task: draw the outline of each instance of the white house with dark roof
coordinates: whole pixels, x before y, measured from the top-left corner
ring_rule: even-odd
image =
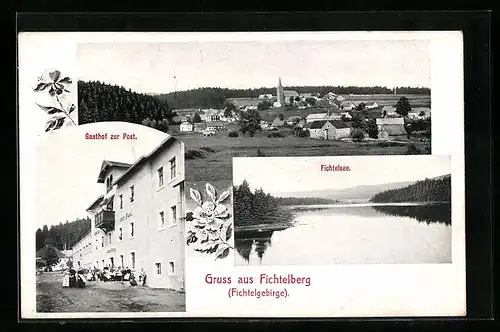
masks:
[[[183,132],[189,132],[193,131],[193,124],[187,121],[186,121],[180,124],[180,131]]]
[[[133,164],[128,164],[111,161],[103,161],[97,181],[104,184],[103,194],[93,201],[86,210],[91,216],[91,231],[73,246],[74,261],[81,261],[83,266],[90,268],[96,267],[102,269],[109,266],[128,267],[137,273],[143,268],[147,274],[147,285],[156,288],[167,288],[182,291],[184,287],[184,221],[183,217],[185,208],[184,199],[184,144],[170,135],[149,154],[140,158]]]
[[[396,118],[389,118],[377,118],[376,123],[378,127],[378,138],[385,140],[408,140],[408,134],[404,126],[404,118],[400,117]]]

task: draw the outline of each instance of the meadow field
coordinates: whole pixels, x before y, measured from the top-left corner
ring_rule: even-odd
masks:
[[[186,181],[194,182],[209,181],[226,186],[232,179],[232,157],[287,157],[310,156],[335,156],[358,155],[402,155],[407,153],[409,144],[413,144],[422,154],[426,154],[426,143],[417,140],[406,143],[382,142],[375,140],[367,140],[363,142],[336,141],[294,137],[288,132],[285,138],[267,138],[268,132],[256,132],[255,137],[244,136],[234,137],[228,137],[228,132],[218,132],[215,137],[204,137],[198,133],[180,134],[175,136],[185,144],[186,158],[185,164],[186,170]]]

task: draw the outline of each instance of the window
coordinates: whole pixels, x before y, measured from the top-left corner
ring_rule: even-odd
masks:
[[[105,262],[103,259],[102,261],[102,266],[103,270],[105,266]]]
[[[175,275],[175,262],[173,261],[169,261],[169,272],[168,270],[169,275]]]
[[[134,202],[134,186],[131,186],[130,189],[130,202]]]
[[[170,169],[170,179],[174,179],[176,175],[176,158],[174,157],[169,161]]]
[[[114,267],[114,258],[112,257],[110,257],[110,261],[111,267]]]
[[[165,227],[165,218],[164,211],[160,211],[159,214],[159,224],[160,222],[159,228],[162,229]]]
[[[160,167],[158,170],[158,187],[162,188],[164,183],[163,174],[163,167]]]
[[[134,223],[135,222],[130,222],[129,227],[130,225],[130,237],[133,238],[135,234]]]
[[[175,205],[171,207],[171,225],[175,225],[177,220],[176,217],[177,219],[176,211],[176,207]]]
[[[111,241],[112,237],[111,231],[109,234],[108,232],[108,245],[111,245]]]
[[[123,237],[123,231],[122,227],[119,227],[119,241],[122,241]]]
[[[104,236],[101,236],[101,247],[104,247]]]
[[[161,275],[161,263],[155,263],[155,267],[156,273],[157,275]]]
[[[121,262],[120,266],[123,267],[124,267],[124,259],[123,255],[120,255],[120,264]]]
[[[130,254],[131,258],[131,269],[135,269],[135,265],[136,259],[135,252],[131,252]]]
[[[123,194],[120,194],[119,197],[119,208],[122,209],[123,209]]]

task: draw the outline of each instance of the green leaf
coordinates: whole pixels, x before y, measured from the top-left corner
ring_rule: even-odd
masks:
[[[59,80],[59,83],[71,84],[72,82],[71,78],[67,77],[62,78],[64,79]]]
[[[64,111],[56,107],[50,106],[44,106],[37,104],[42,110],[49,114],[61,113]]]
[[[212,201],[212,202],[216,203],[217,202],[216,197],[216,191],[214,187],[210,183],[206,183],[206,189],[207,193],[210,197]]]
[[[216,258],[216,260],[225,258],[229,255],[229,251],[230,251],[229,247],[227,247],[223,249],[219,248],[215,254]]]
[[[60,115],[56,114],[47,121],[45,126],[45,130],[46,132],[56,130],[61,128],[65,122],[66,118],[64,115]]]
[[[200,205],[202,204],[202,199],[201,194],[198,190],[191,188],[190,189],[190,195],[192,199]]]
[[[49,86],[50,86],[50,83],[47,83],[41,82],[39,83],[38,83],[36,87],[34,89],[35,92],[43,91],[44,90]]]
[[[227,199],[229,197],[230,193],[229,191],[226,191],[222,192],[218,200],[217,199],[217,203],[220,203]]]

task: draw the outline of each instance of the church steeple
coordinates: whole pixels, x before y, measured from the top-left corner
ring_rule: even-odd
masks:
[[[284,96],[284,92],[281,81],[281,77],[279,77],[279,80],[276,93],[277,97],[277,102],[281,104],[283,106],[285,103]]]

